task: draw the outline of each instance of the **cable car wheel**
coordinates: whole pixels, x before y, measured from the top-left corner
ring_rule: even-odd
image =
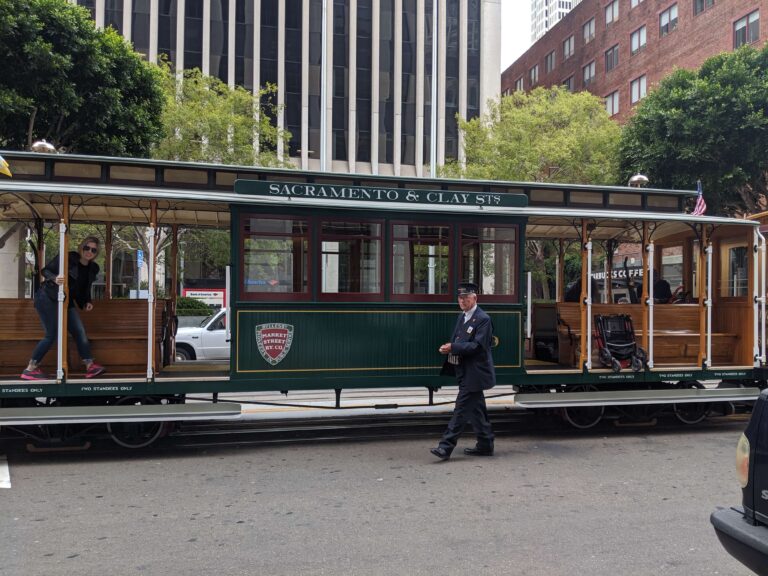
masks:
[[[679,421],[685,424],[697,424],[707,417],[713,405],[707,402],[698,402],[696,403],[681,403],[673,405],[674,414]],[[678,388],[687,388],[704,389],[703,385],[697,381],[681,381],[675,386]]]
[[[562,408],[562,416],[569,424],[575,428],[583,430],[589,429],[597,425],[601,420],[605,411],[605,406],[591,406],[589,407],[566,407]],[[599,390],[593,385],[587,384],[573,386],[568,388],[567,392],[595,392]]]
[[[111,439],[119,446],[130,449],[137,449],[149,446],[165,433],[167,429],[167,422],[161,421],[149,421],[147,422],[113,422],[107,423],[107,430]],[[157,398],[145,396],[127,396],[116,399],[115,405],[131,404],[136,405],[142,405],[166,403]]]

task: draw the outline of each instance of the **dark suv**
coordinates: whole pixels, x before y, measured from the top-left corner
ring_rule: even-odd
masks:
[[[768,390],[763,390],[756,403],[749,423],[738,444],[737,451],[737,470],[743,494],[742,507],[720,508],[713,513],[710,518],[721,543],[730,554],[759,575],[768,575]]]

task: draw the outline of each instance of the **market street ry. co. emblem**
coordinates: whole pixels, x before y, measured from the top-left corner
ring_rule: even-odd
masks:
[[[291,347],[294,331],[294,326],[282,323],[270,323],[255,326],[255,333],[258,349],[262,357],[270,364],[274,366],[281,362],[287,355]]]

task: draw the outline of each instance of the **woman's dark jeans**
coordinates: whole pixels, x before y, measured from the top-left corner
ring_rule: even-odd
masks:
[[[42,288],[36,293],[34,305],[45,331],[45,336],[36,346],[32,354],[32,360],[39,364],[58,337],[58,303],[50,298]],[[84,360],[89,360],[93,358],[85,330],[76,307],[69,307],[68,312],[68,330],[75,340],[80,357]]]

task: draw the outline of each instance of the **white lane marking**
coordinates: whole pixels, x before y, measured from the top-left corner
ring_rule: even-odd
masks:
[[[11,488],[11,483],[9,469],[6,456],[0,456],[0,488]]]

